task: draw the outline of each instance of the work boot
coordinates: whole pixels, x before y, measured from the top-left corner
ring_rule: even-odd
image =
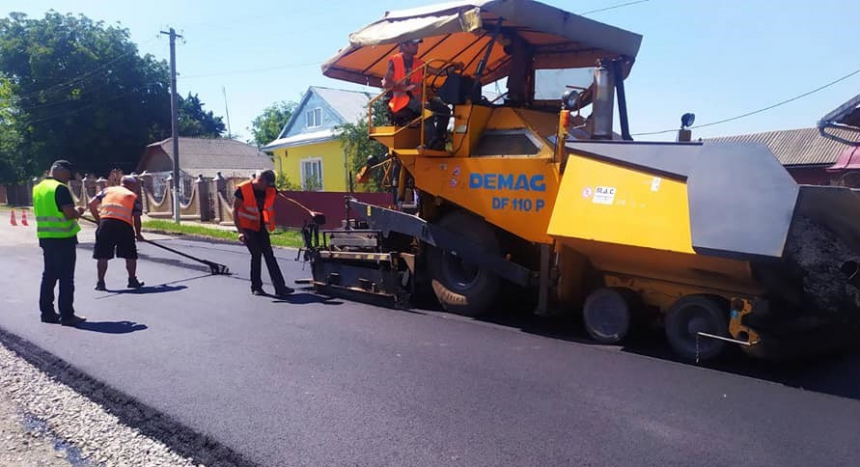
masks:
[[[129,277],[127,287],[133,289],[138,289],[142,287],[143,287],[144,283],[143,282],[139,282],[137,278],[135,277]]]
[[[293,293],[294,291],[295,290],[287,286],[283,286],[283,287],[277,290],[276,293],[276,297],[280,298],[284,298]]]
[[[76,315],[72,315],[68,317],[60,317],[60,324],[63,326],[76,327],[86,321],[86,317]]]
[[[54,312],[48,313],[42,313],[40,318],[42,323],[56,324],[60,323],[60,315]]]
[[[106,286],[104,281],[97,281],[95,288],[96,291],[107,291]]]
[[[434,137],[430,142],[428,146],[429,149],[434,150],[440,151],[444,151],[446,146],[446,142],[444,138]]]
[[[265,296],[267,295],[265,291],[261,288],[252,288],[251,291],[252,294],[256,296]]]

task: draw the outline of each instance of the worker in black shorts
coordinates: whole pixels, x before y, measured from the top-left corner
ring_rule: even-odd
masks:
[[[93,254],[93,258],[98,260],[97,268],[98,280],[95,289],[101,291],[106,291],[105,278],[109,260],[117,257],[125,259],[128,276],[128,288],[137,289],[145,285],[136,278],[137,257],[136,240],[144,240],[141,231],[141,222],[142,206],[137,194],[138,184],[136,177],[128,175],[121,178],[121,186],[107,187],[97,194],[90,204],[90,211],[99,223],[96,233],[96,240]]]

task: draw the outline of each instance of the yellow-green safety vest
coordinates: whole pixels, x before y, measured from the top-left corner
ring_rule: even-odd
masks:
[[[58,207],[56,201],[56,191],[59,186],[64,185],[60,181],[53,179],[45,179],[33,188],[33,206],[36,219],[37,233],[37,238],[68,238],[73,237],[81,230],[77,220],[70,220],[66,218],[64,214]]]

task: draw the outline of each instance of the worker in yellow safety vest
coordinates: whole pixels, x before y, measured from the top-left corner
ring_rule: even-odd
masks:
[[[277,192],[275,185],[275,173],[271,170],[265,170],[256,175],[253,179],[239,184],[234,193],[234,203],[232,213],[235,225],[239,233],[239,239],[248,249],[251,255],[250,274],[252,295],[266,296],[262,286],[261,270],[264,257],[270,278],[275,289],[275,296],[282,298],[293,293],[293,289],[287,286],[272,249],[269,233],[275,229],[275,199]]]
[[[138,182],[136,177],[130,174],[122,177],[120,186],[106,187],[96,195],[90,204],[90,211],[99,223],[96,233],[96,239],[92,257],[97,260],[97,282],[95,290],[106,291],[105,277],[108,267],[108,261],[116,256],[125,260],[128,277],[127,288],[140,289],[144,284],[137,279],[136,275],[138,254],[137,255],[136,240],[144,240],[141,231],[142,204],[138,196]]]
[[[76,259],[77,233],[81,230],[77,220],[84,212],[84,207],[75,207],[75,203],[67,184],[72,177],[73,165],[65,160],[57,160],[52,165],[48,176],[34,187],[32,193],[37,235],[43,253],[44,265],[41,282],[39,303],[41,314],[41,321],[47,323],[59,323],[66,326],[77,326],[86,320],[83,316],[76,315],[73,304],[74,300],[74,276]],[[58,314],[54,310],[54,289],[59,281]]]
[[[419,46],[423,39],[416,39],[399,43],[399,53],[393,55],[389,58],[387,70],[382,80],[383,87],[387,92],[388,105],[390,118],[395,125],[402,126],[423,114],[425,96],[423,95],[424,71],[434,76],[445,70],[426,65],[417,55]],[[444,149],[448,123],[451,115],[450,110],[439,98],[433,98],[428,101],[428,107],[433,113],[433,118],[425,120],[425,137],[431,137],[428,148],[437,150]],[[446,67],[458,70],[463,70],[463,64],[457,63]]]

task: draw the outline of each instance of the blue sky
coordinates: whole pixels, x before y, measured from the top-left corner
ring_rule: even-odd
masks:
[[[860,68],[856,29],[860,3],[847,0],[790,1],[770,0],[650,0],[640,3],[587,15],[591,18],[644,35],[643,42],[632,73],[626,83],[632,134],[677,128],[683,112],[694,111],[697,124],[720,120],[766,106],[803,93]],[[251,120],[275,100],[298,100],[309,85],[356,89],[360,87],[322,77],[319,64],[347,44],[348,34],[381,17],[386,10],[436,3],[432,0],[321,1],[229,0],[150,0],[143,2],[92,0],[61,2],[54,0],[4,0],[0,13],[19,11],[39,17],[52,7],[61,12],[83,13],[91,18],[128,27],[142,51],[165,59],[169,58],[168,39],[157,32],[173,25],[185,38],[177,49],[180,93],[198,93],[208,108],[225,115],[222,87],[226,87],[232,131],[247,139]],[[813,126],[820,117],[860,91],[860,73],[818,93],[767,112],[724,124],[693,131],[696,138]],[[623,4],[633,0],[544,1],[577,14]],[[673,139],[671,134],[641,139]]]

